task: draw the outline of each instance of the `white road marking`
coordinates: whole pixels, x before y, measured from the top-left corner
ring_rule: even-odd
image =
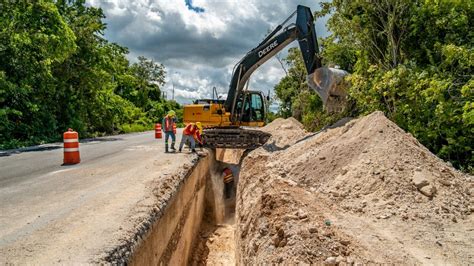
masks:
[[[75,168],[70,168],[68,169],[63,169],[51,172],[46,175],[52,175],[68,171],[72,170]]]

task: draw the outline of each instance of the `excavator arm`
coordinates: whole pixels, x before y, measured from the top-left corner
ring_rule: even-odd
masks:
[[[255,48],[250,51],[238,62],[234,68],[227,99],[224,104],[225,110],[230,113],[230,122],[232,126],[221,126],[205,129],[203,136],[206,146],[212,148],[230,148],[253,149],[262,145],[270,138],[270,134],[257,130],[251,130],[238,127],[243,121],[242,109],[245,104],[238,108],[239,99],[245,98],[243,89],[253,72],[268,60],[295,40],[298,40],[307,73],[308,86],[315,90],[321,98],[326,109],[330,112],[341,111],[344,107],[344,103],[346,90],[339,85],[347,73],[345,71],[323,67],[319,55],[319,51],[314,24],[314,20],[311,11],[308,7],[299,5],[293,14],[273,31]],[[296,23],[283,28],[286,23],[293,15],[297,14]]]
[[[232,120],[238,119],[236,108],[236,102],[239,95],[253,72],[259,67],[295,40],[298,40],[300,49],[302,53],[306,69],[308,73],[313,73],[316,69],[321,67],[321,62],[318,56],[319,52],[315,29],[313,16],[310,9],[304,6],[298,5],[296,12],[294,13],[274,30],[255,48],[248,52],[244,58],[237,63],[234,69],[225,105],[226,110],[230,110]],[[296,13],[297,17],[296,24],[291,25],[283,29],[283,25]]]

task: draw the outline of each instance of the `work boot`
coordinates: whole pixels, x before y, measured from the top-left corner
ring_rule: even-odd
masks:
[[[196,153],[196,150],[194,149],[191,150],[193,151],[191,152]]]
[[[171,144],[171,150],[176,151],[175,144],[173,144],[175,143]]]
[[[166,144],[165,149],[165,153],[169,153],[168,146]]]
[[[178,151],[181,153],[182,151],[181,147]]]

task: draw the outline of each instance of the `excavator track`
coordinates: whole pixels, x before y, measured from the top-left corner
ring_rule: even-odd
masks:
[[[203,135],[204,146],[210,148],[223,148],[246,149],[255,149],[261,146],[266,143],[271,136],[271,134],[262,131],[256,130],[246,129],[238,127],[229,128],[217,127],[204,129]]]

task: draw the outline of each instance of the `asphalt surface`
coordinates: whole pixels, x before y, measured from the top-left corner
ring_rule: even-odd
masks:
[[[137,212],[136,207],[138,203],[144,202],[145,190],[160,180],[160,175],[167,175],[175,173],[185,164],[191,162],[192,155],[188,153],[172,154],[164,154],[164,139],[154,139],[154,132],[148,132],[120,135],[89,140],[80,143],[81,164],[62,166],[63,154],[62,143],[50,144],[21,151],[4,151],[0,153],[0,264],[9,263],[17,264],[90,263],[92,257],[100,255],[104,248],[112,246],[115,240],[123,236],[119,231],[127,227],[127,220]],[[177,145],[181,137],[181,130],[178,130]]]
[[[127,134],[84,140],[80,140],[80,147],[81,163],[76,166],[68,166],[62,165],[63,157],[63,143],[55,143],[32,147],[25,149],[12,150],[0,152],[0,189],[25,181],[31,181],[38,178],[46,174],[53,174],[57,171],[63,171],[92,162],[95,162],[103,157],[112,156],[134,146],[155,144],[157,142],[163,143],[163,139],[154,139],[154,131],[147,131],[149,132]],[[177,134],[180,135],[180,130]]]

